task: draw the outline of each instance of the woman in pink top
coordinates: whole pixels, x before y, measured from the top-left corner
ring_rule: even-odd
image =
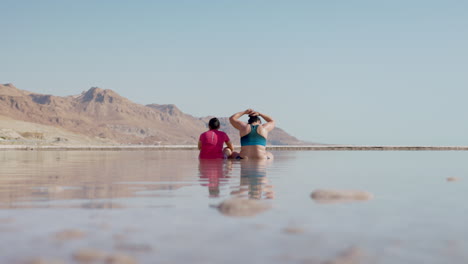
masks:
[[[217,118],[212,118],[209,122],[209,130],[201,134],[199,138],[198,145],[198,149],[200,150],[199,159],[223,159],[229,157],[232,153],[234,148],[228,136],[225,132],[219,131],[220,123]],[[226,143],[227,147],[223,149],[224,143]]]

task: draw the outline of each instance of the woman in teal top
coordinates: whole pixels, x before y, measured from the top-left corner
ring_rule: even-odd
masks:
[[[240,153],[233,153],[230,158],[247,159],[272,159],[273,155],[269,152],[266,151],[266,141],[268,137],[268,133],[273,130],[275,126],[275,122],[272,118],[265,114],[247,108],[247,110],[236,113],[229,118],[231,124],[239,131],[241,139],[241,149]],[[244,115],[249,115],[249,121],[246,123],[238,119]],[[264,119],[267,123],[262,124],[260,117]]]
[[[257,132],[257,127],[258,129],[259,125],[250,125],[250,133],[241,137],[241,146],[257,145],[266,146],[266,138],[261,135]]]

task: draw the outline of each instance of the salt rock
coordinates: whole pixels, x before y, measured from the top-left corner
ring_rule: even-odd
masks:
[[[459,178],[455,177],[449,177],[448,176],[447,181],[452,182],[452,181],[456,181],[461,180]]]
[[[64,230],[55,234],[55,238],[61,240],[65,240],[80,239],[86,236],[87,235],[83,232],[79,230],[69,229],[71,230]]]
[[[94,249],[81,249],[73,254],[73,257],[75,261],[87,263],[90,262],[101,261],[105,260],[107,258],[107,254],[104,252]]]
[[[105,263],[108,264],[136,264],[137,262],[134,258],[123,254],[116,254],[108,256],[105,260]]]
[[[254,216],[270,209],[272,205],[256,200],[248,199],[234,198],[226,200],[217,206],[218,210],[223,214],[228,216],[239,217],[245,217]]]
[[[26,264],[63,264],[66,263],[62,260],[58,259],[54,259],[38,258],[34,258],[29,260],[23,263]]]
[[[373,194],[365,191],[351,190],[330,190],[318,189],[311,193],[311,198],[319,202],[325,203],[330,202],[334,202],[355,201],[360,201],[369,200],[373,199]]]
[[[305,232],[305,229],[304,229],[300,227],[287,227],[283,229],[283,232],[290,234],[301,234]]]

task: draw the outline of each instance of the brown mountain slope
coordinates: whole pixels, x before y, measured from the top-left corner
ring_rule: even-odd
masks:
[[[197,118],[182,112],[174,105],[162,105],[152,104],[146,106],[134,103],[111,90],[93,87],[79,95],[63,97],[33,93],[18,89],[11,84],[0,85],[0,114],[14,119],[62,128],[73,132],[91,137],[111,140],[115,142],[127,144],[161,144],[165,145],[172,144],[196,144],[199,134],[206,130],[206,125],[209,118]],[[300,144],[300,141],[278,128],[270,133],[269,144]],[[221,118],[223,128],[233,139],[234,144],[238,142],[237,132],[227,122],[226,118]]]

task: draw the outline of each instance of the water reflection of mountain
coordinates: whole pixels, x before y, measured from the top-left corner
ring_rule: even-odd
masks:
[[[16,151],[18,152],[0,152],[0,208],[39,207],[50,207],[49,201],[66,200],[85,200],[123,198],[145,195],[163,195],[154,191],[171,190],[190,185],[189,181],[193,180],[193,172],[198,161],[192,157],[197,155],[188,151],[150,152],[100,151],[96,152],[88,151],[56,151],[33,152]],[[34,207],[30,202],[35,202]],[[84,207],[89,208],[89,203]],[[108,207],[113,207],[111,203]]]

